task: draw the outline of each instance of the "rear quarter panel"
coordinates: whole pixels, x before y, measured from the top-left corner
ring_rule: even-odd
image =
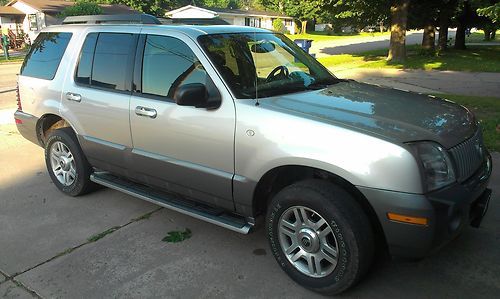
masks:
[[[72,36],[70,41],[62,58],[55,76],[53,80],[48,80],[19,75],[18,78],[19,89],[23,111],[39,118],[46,114],[51,114],[60,115],[60,107],[62,95],[62,90],[65,80],[67,72],[73,57],[78,54],[78,41],[80,38],[81,32],[73,27],[63,28],[59,27],[55,28],[49,28],[43,31],[58,32],[71,32]]]

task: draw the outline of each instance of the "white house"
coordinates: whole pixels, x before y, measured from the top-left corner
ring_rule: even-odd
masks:
[[[12,0],[4,6],[0,6],[0,25],[4,31],[7,27],[15,37],[21,36],[21,33],[27,34],[30,40],[33,41],[40,30],[49,25],[59,24],[61,20],[57,17],[59,13],[67,7],[76,4],[72,1],[56,0]],[[112,5],[100,4],[104,14],[116,14],[139,13],[126,5]]]
[[[295,24],[293,18],[277,12],[267,11],[260,11],[248,9],[232,9],[210,8],[204,8],[191,5],[189,5],[167,12],[166,17],[174,19],[193,18],[219,18],[226,21],[230,24],[234,25],[249,26],[268,29],[273,29],[273,21],[278,18],[282,20],[283,24],[288,32],[295,35]]]

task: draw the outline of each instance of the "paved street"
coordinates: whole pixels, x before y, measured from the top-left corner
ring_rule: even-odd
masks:
[[[336,54],[350,54],[379,49],[389,48],[390,34],[382,36],[366,37],[356,37],[345,39],[341,39],[329,41],[317,41],[313,42],[310,52],[316,54],[317,59],[318,58]],[[421,44],[423,34],[422,30],[413,30],[407,32],[406,45]],[[449,30],[448,38],[453,38],[456,32],[455,30]],[[436,41],[438,38],[439,33],[436,33]]]
[[[21,63],[3,63],[1,64],[0,65],[0,92],[11,88],[16,86],[16,81],[17,79],[16,74],[18,74],[21,66]]]

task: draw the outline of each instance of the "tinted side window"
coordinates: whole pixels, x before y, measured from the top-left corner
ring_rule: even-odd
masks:
[[[199,83],[206,84],[207,79],[207,75],[203,67],[190,48],[183,42],[175,38],[163,36],[148,35],[145,43],[142,74],[142,92],[148,94],[165,97],[172,98],[176,88],[183,84],[194,83]]]
[[[94,53],[98,35],[97,33],[92,33],[87,35],[86,39],[83,45],[82,50],[80,55],[79,64],[78,64],[75,78],[75,82],[82,84],[90,84],[90,82]]]
[[[111,33],[100,33],[97,40],[94,57],[91,78],[91,85],[118,90],[128,90],[128,82],[131,81],[131,71],[130,67],[132,63],[135,52],[136,38],[133,34]]]
[[[49,80],[54,78],[61,60],[67,47],[73,33],[59,32],[41,32],[34,42],[29,53],[26,57],[21,70],[21,75],[26,76]]]

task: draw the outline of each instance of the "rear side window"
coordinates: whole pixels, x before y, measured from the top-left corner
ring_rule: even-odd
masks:
[[[34,42],[29,53],[26,57],[20,72],[22,76],[26,76],[49,80],[54,78],[62,58],[73,33],[59,32],[41,32]]]
[[[121,91],[130,91],[133,62],[137,40],[137,35],[125,33],[92,33],[87,36],[81,51],[80,58],[75,75],[75,82],[84,85]]]

